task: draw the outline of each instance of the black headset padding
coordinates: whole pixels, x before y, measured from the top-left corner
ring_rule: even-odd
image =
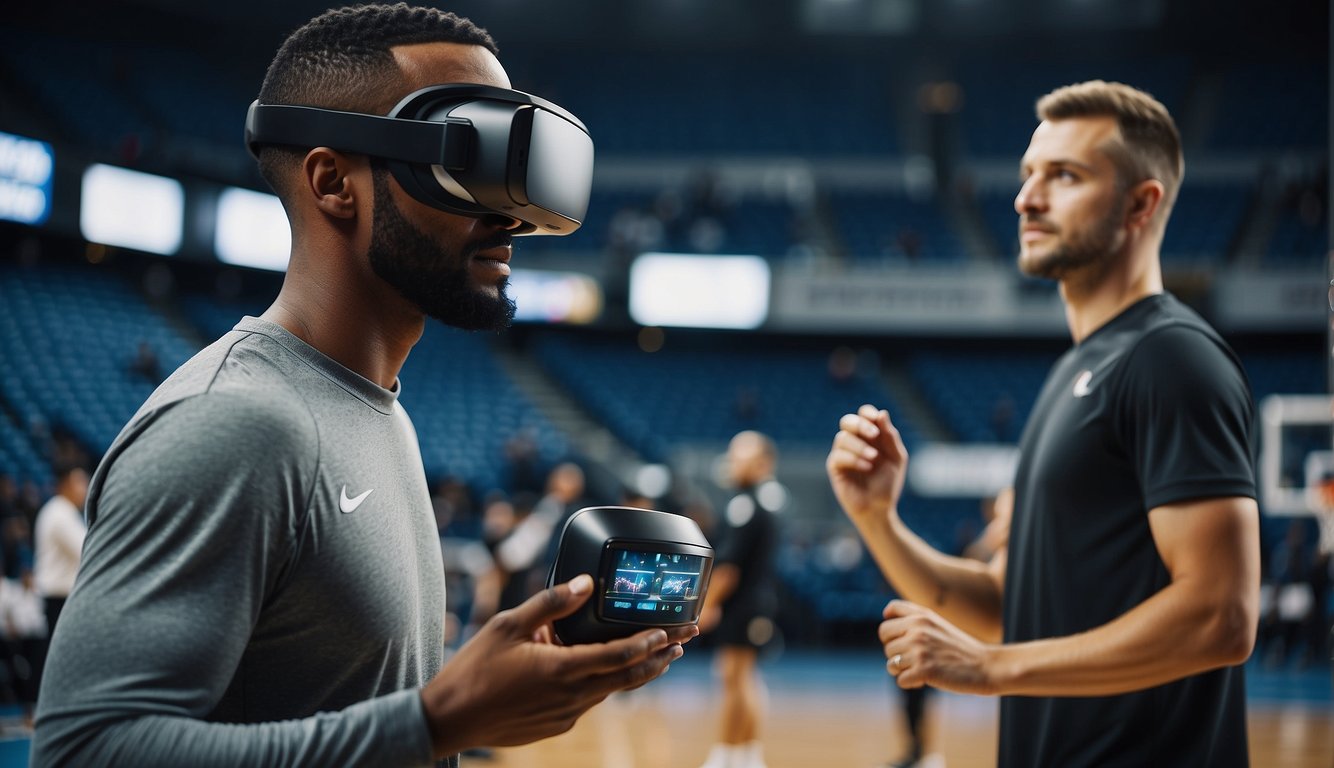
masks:
[[[541,108],[556,114],[587,132],[587,127],[569,111],[551,102],[520,91],[477,84],[449,84],[425,87],[405,96],[387,115],[393,118],[420,120],[441,108],[478,99],[507,102]],[[492,209],[455,196],[443,188],[436,179],[430,166],[395,160],[386,160],[387,167],[404,190],[417,199],[452,212],[475,217],[495,213]],[[463,165],[470,168],[475,160],[477,138],[471,131]],[[533,230],[534,226],[525,222],[517,234]]]

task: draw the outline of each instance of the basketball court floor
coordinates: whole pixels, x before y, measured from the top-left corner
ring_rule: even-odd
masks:
[[[762,668],[769,696],[769,710],[762,738],[768,768],[871,768],[901,755],[904,729],[900,695],[890,687],[882,656],[872,651],[790,652],[765,662]],[[700,768],[716,735],[716,684],[711,675],[709,652],[687,647],[687,656],[674,664],[664,677],[639,690],[611,698],[587,714],[569,733],[526,747],[497,750],[491,759],[464,757],[464,768]],[[1334,704],[1329,667],[1266,671],[1254,659],[1248,666],[1250,763],[1257,768],[1334,768]],[[997,701],[989,698],[937,693],[928,700],[928,753],[922,768],[979,768],[995,765]]]

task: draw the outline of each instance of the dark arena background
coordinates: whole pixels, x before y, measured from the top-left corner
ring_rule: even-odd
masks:
[[[991,496],[1010,481],[1018,436],[1049,366],[1071,343],[1054,283],[1022,278],[1015,269],[1017,166],[1035,124],[1034,99],[1059,85],[1098,77],[1147,89],[1174,113],[1184,137],[1187,175],[1162,248],[1166,286],[1217,326],[1242,359],[1262,420],[1264,605],[1258,643],[1246,667],[1253,765],[1334,767],[1334,698],[1331,694],[1329,555],[1320,560],[1319,485],[1334,474],[1330,428],[1329,5],[1309,0],[1266,3],[1133,0],[466,0],[447,6],[492,31],[515,88],[551,98],[586,121],[597,149],[588,221],[574,236],[516,240],[511,287],[519,312],[511,330],[469,335],[431,323],[402,372],[403,402],[417,426],[447,568],[451,648],[471,633],[475,595],[496,577],[484,539],[533,510],[556,467],[574,462],[584,475],[566,503],[639,503],[695,517],[707,531],[727,506],[719,458],[734,433],[755,428],[777,441],[778,478],[788,491],[778,562],[783,607],[761,663],[769,703],[762,736],[769,766],[873,766],[903,753],[903,712],[874,633],[891,592],[833,499],[822,464],[841,415],[868,401],[889,408],[913,456],[903,516],[936,548],[955,552],[980,532]],[[288,248],[286,222],[241,143],[243,120],[270,58],[288,32],[330,5],[312,2],[141,0],[78,2],[9,2],[0,21],[0,503],[6,595],[17,590],[30,563],[32,517],[53,490],[53,461],[95,462],[163,375],[276,296]],[[706,636],[659,682],[599,705],[568,734],[527,747],[466,755],[464,766],[696,768],[716,734],[717,693]],[[926,765],[994,765],[996,701],[940,693],[929,699]],[[24,690],[33,642],[5,613],[1,766],[26,765],[30,728]]]

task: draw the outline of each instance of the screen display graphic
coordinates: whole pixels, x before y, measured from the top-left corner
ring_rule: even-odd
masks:
[[[601,605],[603,618],[655,624],[697,621],[700,608],[700,581],[707,559],[696,555],[642,551],[631,549],[613,549],[607,553],[609,562],[603,582],[606,586]]]

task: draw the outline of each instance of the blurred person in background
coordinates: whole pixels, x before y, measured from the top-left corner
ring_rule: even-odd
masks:
[[[67,599],[74,587],[87,531],[83,509],[89,490],[89,478],[86,470],[80,465],[65,464],[57,467],[55,493],[38,511],[34,528],[34,580],[36,589],[43,599],[48,627],[54,631]]]
[[[725,458],[727,479],[738,492],[727,504],[712,535],[716,547],[715,561],[700,620],[701,631],[710,632],[717,645],[715,667],[722,689],[719,737],[703,768],[764,768],[761,737],[765,693],[757,668],[758,652],[773,639],[778,605],[774,556],[779,540],[777,515],[787,506],[788,494],[774,476],[778,455],[772,439],[756,431],[742,431],[731,440]]]
[[[1319,657],[1323,662],[1326,630],[1324,603],[1327,598],[1327,564],[1316,546],[1307,540],[1306,531],[1308,520],[1294,519],[1289,522],[1283,541],[1275,548],[1269,560],[1268,586],[1272,597],[1267,615],[1262,618],[1261,640],[1265,665],[1276,667],[1282,666],[1296,657],[1303,668]]]
[[[41,666],[45,656],[49,635],[49,629],[43,601],[36,589],[31,571],[25,569],[19,579],[0,578],[0,632],[3,636],[4,655],[10,674],[10,689],[18,702],[24,706],[27,716],[31,717],[31,709],[37,700]]]
[[[1251,395],[1239,361],[1215,331],[1162,287],[1159,248],[1183,172],[1179,133],[1166,109],[1149,95],[1123,85],[1092,81],[1059,89],[1038,100],[1039,124],[1021,163],[1019,268],[1027,275],[1057,280],[1074,346],[1051,370],[1021,439],[1008,541],[986,564],[938,553],[904,525],[897,510],[909,457],[888,413],[869,404],[842,418],[826,466],[835,494],[901,599],[888,604],[878,633],[892,674],[903,689],[925,685],[967,693],[1001,695],[999,766],[1116,765],[1233,766],[1248,763],[1243,668],[1254,646],[1259,600],[1260,564]]]
[[[430,317],[464,330],[500,330],[512,319],[513,304],[505,294],[512,237],[523,222],[496,214],[454,215],[410,197],[379,159],[322,146],[264,145],[259,152],[260,172],[278,194],[292,226],[292,252],[280,295],[261,318],[248,317],[169,376],[113,442],[92,480],[87,508],[89,530],[80,575],[56,629],[39,699],[33,765],[306,765],[457,766],[457,753],[479,745],[518,745],[567,731],[583,713],[615,691],[644,684],[662,674],[695,629],[649,630],[613,642],[565,647],[549,643],[551,621],[574,612],[592,595],[593,580],[585,573],[493,618],[446,662],[444,658],[445,577],[438,534],[414,428],[399,401],[399,372]],[[407,94],[444,82],[510,87],[490,35],[461,16],[399,3],[329,10],[289,35],[268,69],[258,101],[385,115]]]
[[[558,538],[567,518],[580,508],[584,500],[584,473],[577,464],[566,462],[554,467],[547,478],[545,494],[539,498],[530,492],[517,492],[509,501],[513,518],[504,534],[489,544],[495,563],[495,577],[499,583],[498,608],[503,609],[515,605],[543,588],[558,545]]]

